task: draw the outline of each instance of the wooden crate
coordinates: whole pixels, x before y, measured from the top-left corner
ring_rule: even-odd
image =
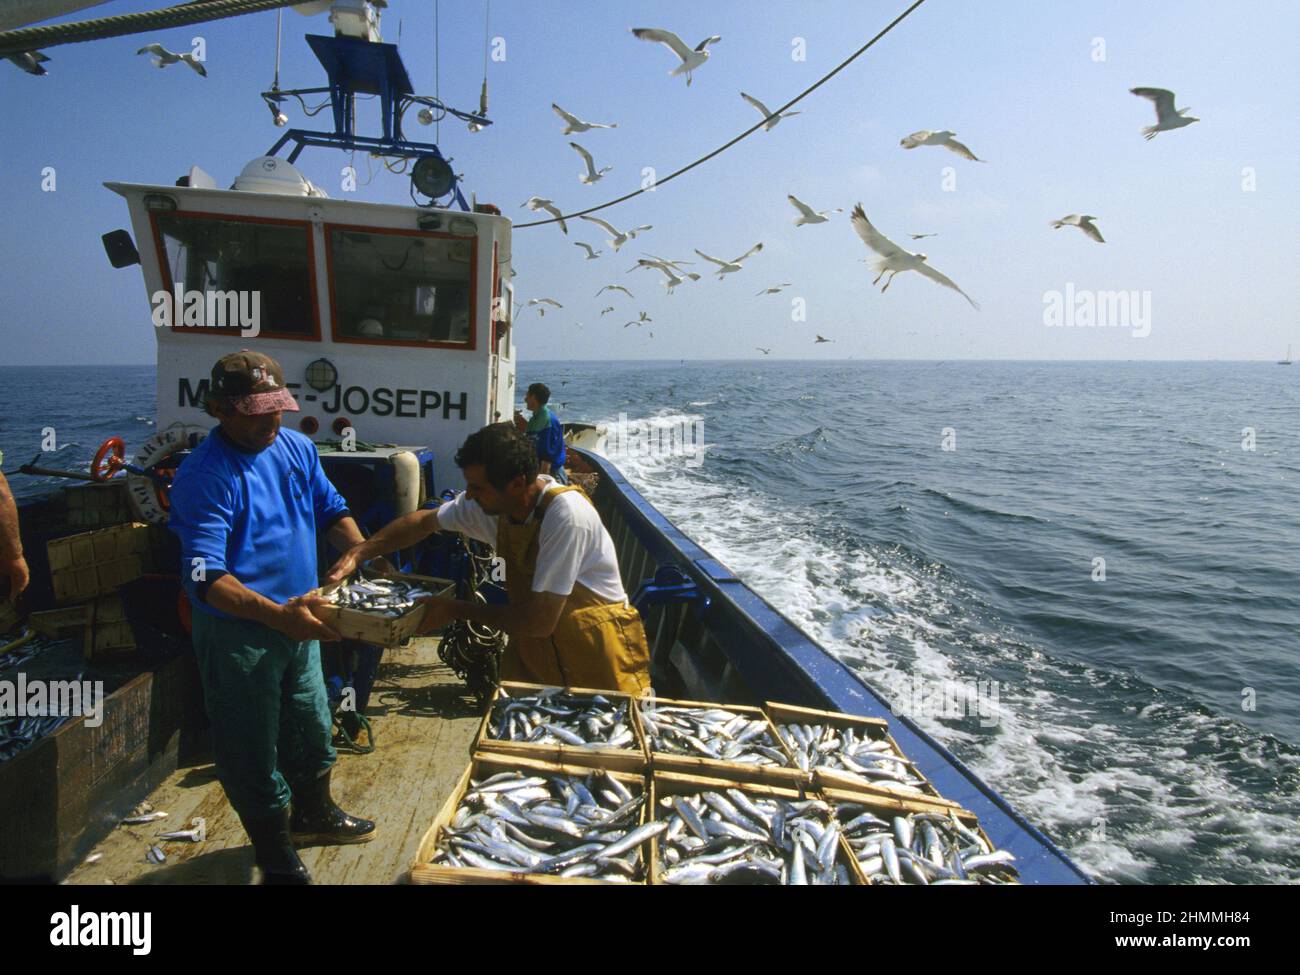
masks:
[[[622,886],[615,882],[586,878],[567,878],[551,875],[434,865],[430,861],[438,847],[444,828],[451,822],[467,791],[471,779],[479,779],[504,771],[557,773],[584,776],[592,772],[591,768],[504,755],[481,754],[474,757],[423,837],[410,872],[411,883],[443,885],[517,884],[534,885],[581,885]],[[646,782],[644,777],[618,772],[609,772],[635,793],[646,793]],[[643,844],[641,858],[643,875],[648,871],[647,850]],[[637,825],[643,825],[649,812],[648,805],[643,811]],[[642,885],[646,881],[631,881],[628,886]]]
[[[795,801],[811,797],[811,793],[803,787],[786,787],[754,783],[736,782],[732,779],[655,770],[649,784],[652,815],[655,820],[664,818],[667,811],[660,806],[660,799],[677,795],[690,795],[706,791],[722,791],[736,789],[753,798],[779,798]],[[847,867],[855,884],[865,883],[865,879],[854,858],[852,849],[841,836],[839,858]],[[651,885],[665,884],[661,878],[662,870],[659,859],[659,837],[655,836],[649,842],[650,869],[649,880]]]
[[[817,790],[821,797],[835,807],[845,803],[853,803],[863,805],[881,818],[889,821],[895,816],[913,813],[935,813],[956,815],[963,824],[978,834],[992,849],[996,848],[980,825],[977,816],[968,810],[952,804],[938,804],[924,799],[915,800],[898,797],[883,796],[877,793],[845,789],[825,788]],[[870,883],[854,856],[852,868],[858,875],[861,883]]]
[[[313,613],[343,637],[386,648],[399,646],[415,635],[423,623],[425,608],[419,603],[396,618],[327,604],[315,607]],[[448,594],[454,587],[454,583],[448,580],[412,574],[388,573],[383,577],[420,584],[437,595]],[[341,580],[312,591],[316,594],[328,595],[345,584]]]
[[[81,634],[86,625],[90,604],[83,603],[68,607],[31,613],[28,618],[28,624],[40,634],[52,639],[58,639],[74,634]]]
[[[761,708],[712,702],[687,701],[647,697],[637,700],[636,714],[639,725],[641,721],[641,708],[648,703],[676,707],[707,708],[719,708],[765,721],[777,749],[786,756],[787,767],[764,766],[658,751],[654,750],[650,736],[642,725],[641,730],[648,752],[651,770],[657,773],[661,771],[717,777],[736,782],[750,782],[780,787],[802,789],[811,785],[811,776],[794,767],[792,756],[782,742],[770,720]]]
[[[764,709],[775,726],[789,723],[826,724],[840,728],[851,728],[874,739],[888,742],[892,753],[904,759],[908,758],[888,732],[888,723],[882,719],[818,710],[766,701]],[[811,770],[813,785],[819,788],[839,788],[877,793],[902,798],[912,798],[957,807],[957,803],[945,799],[927,778],[908,762],[912,773],[922,780],[921,793],[917,794],[893,787],[890,783],[871,779],[844,770],[821,768]]]
[[[126,524],[52,540],[47,545],[47,553],[56,602],[65,603],[88,599],[107,594],[147,573],[175,567],[160,566],[159,558],[166,541],[158,534],[166,528],[138,522]]]
[[[7,598],[0,601],[0,636],[4,636],[12,631],[16,632],[21,621],[11,602]]]
[[[624,748],[584,747],[561,744],[546,744],[499,740],[489,736],[491,718],[497,703],[504,698],[522,696],[545,689],[548,685],[505,681],[500,684],[485,713],[471,749],[472,754],[483,753],[511,755],[585,767],[604,769],[644,776],[648,766],[648,753],[640,724],[634,713],[635,701],[631,695],[614,691],[583,688],[563,688],[564,693],[583,695],[599,694],[613,701],[627,701],[629,705],[628,719],[634,738],[634,745]]]
[[[84,630],[84,657],[87,662],[100,663],[133,655],[137,648],[133,631],[126,617],[120,596],[112,595],[98,598],[85,605],[86,619]]]
[[[91,529],[112,526],[133,521],[134,517],[126,487],[126,477],[119,477],[103,482],[87,483],[65,488],[63,495],[66,505],[66,524]]]

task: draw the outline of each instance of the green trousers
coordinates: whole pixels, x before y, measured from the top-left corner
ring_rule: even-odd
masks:
[[[268,817],[288,805],[293,788],[312,781],[335,764],[331,718],[322,672],[319,641],[298,642],[260,623],[216,617],[201,611],[193,612],[193,641],[211,727],[217,774],[231,804],[242,819]]]

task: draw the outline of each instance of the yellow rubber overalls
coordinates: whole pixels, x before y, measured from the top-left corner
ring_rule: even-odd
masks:
[[[544,638],[510,635],[500,666],[501,679],[574,687],[615,690],[637,695],[650,689],[648,641],[638,611],[624,602],[608,603],[576,580],[552,636]],[[546,491],[537,503],[535,517],[523,525],[513,524],[505,514],[498,517],[496,553],[505,560],[507,589],[511,603],[518,605],[530,599],[538,555],[540,530],[545,511],[558,493],[577,490],[588,504],[585,494],[575,485]]]

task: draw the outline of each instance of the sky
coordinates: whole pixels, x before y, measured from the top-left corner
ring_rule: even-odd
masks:
[[[1276,359],[1300,340],[1295,299],[1300,183],[1300,81],[1294,65],[1300,6],[1292,2],[1089,2],[928,0],[886,38],[795,107],[800,111],[669,184],[598,214],[616,226],[654,225],[614,255],[601,229],[582,221],[515,231],[516,301],[552,296],[564,310],[518,316],[515,339],[523,359],[727,359],[751,357],[845,359]],[[139,268],[113,270],[99,236],[129,223],[125,206],[103,181],[170,183],[197,164],[226,186],[280,135],[259,97],[274,74],[275,12],[203,25],[49,49],[48,76],[32,77],[0,61],[0,213],[6,215],[0,235],[0,365],[151,363],[155,342]],[[907,7],[903,0],[608,3],[493,1],[487,26],[491,129],[471,135],[462,123],[406,128],[411,138],[437,139],[467,188],[521,223],[534,217],[518,205],[534,194],[552,198],[567,212],[609,200],[704,155],[759,120],[741,90],[775,108],[820,78]],[[485,3],[392,0],[383,20],[384,40],[397,41],[417,90],[473,111],[483,76]],[[878,230],[957,282],[981,307],[915,273],[903,273],[881,294],[847,213],[859,201]],[[319,87],[325,78],[302,36],[331,31],[325,17],[285,12],[281,86]],[[692,46],[713,33],[722,37],[690,86],[667,73],[678,62],[664,47],[634,39],[629,27],[673,29]],[[1107,327],[1079,325],[1080,303],[1071,326],[1047,324],[1051,309],[1121,290],[1135,296],[1127,317]],[[1169,88],[1200,122],[1145,142],[1139,130],[1155,121],[1151,103],[1127,93],[1134,85]],[[134,52],[147,41],[186,51],[197,36],[206,45],[206,80],[181,64],[159,71]],[[693,262],[703,278],[667,296],[658,271],[626,272],[643,253]],[[308,148],[299,168],[337,198],[347,154]],[[918,129],[951,130],[985,162],[969,162],[940,147],[900,148],[899,139]],[[407,179],[381,170],[354,198],[409,205]],[[593,186],[581,185],[572,137],[614,170]],[[565,137],[551,101],[588,120],[618,123],[618,128]],[[731,259],[762,241],[763,250],[720,281],[694,250]],[[1049,222],[1068,213],[1096,214],[1105,245]],[[844,207],[823,225],[794,227],[791,192],[818,209]],[[64,20],[158,8],[160,1],[108,3]],[[307,120],[294,106],[290,126],[328,128],[329,112]],[[613,281],[630,287],[636,299],[594,293]],[[361,128],[378,121],[371,101],[357,109]],[[654,320],[648,327],[623,328],[643,310]],[[586,262],[578,239],[605,252]],[[48,166],[56,173],[53,193],[41,188]],[[755,293],[789,281],[779,294]]]

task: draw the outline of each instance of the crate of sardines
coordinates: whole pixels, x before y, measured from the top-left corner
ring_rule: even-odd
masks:
[[[942,797],[938,791],[915,767],[888,732],[888,724],[885,720],[767,702],[764,707],[797,768],[811,775],[814,787],[858,789],[953,806],[959,805]]]
[[[665,826],[651,839],[651,884],[681,885],[848,885],[863,882],[830,804],[806,790],[737,782],[713,777],[655,771],[651,781],[652,823]]]
[[[413,883],[462,885],[504,883],[545,885],[606,883],[645,884],[649,863],[647,842],[653,833],[666,827],[649,822],[645,780],[642,776],[510,756],[482,754],[475,757],[422,840],[410,877]]]
[[[940,885],[1019,884],[1014,855],[995,846],[979,825],[976,815],[961,808],[939,807],[918,801],[844,790],[826,789],[820,795],[832,808],[842,836],[853,853],[853,866],[862,882],[874,885]]]
[[[393,573],[366,577],[358,576],[323,586],[314,592],[328,601],[313,608],[315,615],[346,639],[353,639],[382,647],[396,647],[417,633],[423,621],[425,610],[419,600],[429,596],[450,594],[455,584],[448,580],[410,574]]]
[[[630,695],[614,691],[580,688],[562,688],[530,683],[502,681],[482,721],[472,752],[508,754],[642,775],[647,767],[647,753],[642,733],[633,716],[634,704]]]
[[[780,742],[775,728],[759,707],[654,698],[641,698],[636,701],[636,714],[648,748],[651,766],[654,770],[670,771],[799,788],[809,785],[809,775],[795,767],[790,753]]]

